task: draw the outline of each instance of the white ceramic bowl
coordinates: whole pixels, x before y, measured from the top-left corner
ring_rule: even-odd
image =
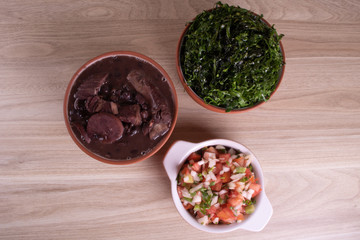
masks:
[[[181,216],[192,226],[200,230],[213,233],[221,233],[233,231],[237,229],[241,229],[258,232],[264,228],[271,218],[273,211],[272,207],[265,193],[263,174],[259,163],[254,154],[247,148],[241,144],[230,140],[222,139],[214,139],[198,143],[194,143],[183,141],[177,141],[172,145],[165,156],[163,163],[171,183],[171,191],[173,200],[176,207]],[[255,207],[255,211],[240,223],[235,223],[227,225],[223,224],[215,225],[202,225],[196,221],[196,220],[183,206],[177,192],[177,182],[176,180],[178,173],[189,154],[207,146],[211,146],[214,145],[221,145],[239,150],[244,153],[254,155],[252,164],[255,175],[259,180],[259,184],[262,186],[262,190],[259,195],[255,197],[256,201]]]

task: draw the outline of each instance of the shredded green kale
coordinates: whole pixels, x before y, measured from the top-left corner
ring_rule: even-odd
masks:
[[[213,10],[201,12],[191,23],[183,39],[180,55],[180,62],[184,77],[188,86],[201,98],[207,103],[219,107],[224,108],[228,111],[247,108],[269,99],[271,94],[275,89],[279,80],[279,75],[284,64],[283,56],[280,47],[280,40],[283,35],[278,35],[274,27],[270,27],[261,20],[262,15],[258,16],[245,9],[218,2]]]

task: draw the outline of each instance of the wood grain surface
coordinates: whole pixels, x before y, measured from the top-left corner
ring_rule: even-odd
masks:
[[[239,239],[360,239],[360,1],[278,0],[226,1],[262,14],[284,35],[283,42],[287,58],[285,76],[279,90],[269,102],[252,111],[236,115],[224,115],[211,112],[200,107],[186,94],[177,76],[175,58],[177,41],[186,23],[203,10],[214,7],[215,1],[195,0],[139,0],[103,1],[65,0],[0,1],[0,239]],[[154,156],[142,162],[127,166],[115,166],[102,163],[90,158],[77,147],[68,134],[63,120],[62,107],[65,90],[73,74],[86,61],[105,52],[116,50],[137,51],[152,58],[165,68],[175,84],[179,101],[179,114],[175,130],[166,145]],[[252,150],[261,162],[265,177],[266,190],[275,212],[263,232],[255,233],[239,230],[230,233],[215,235],[199,231],[186,223],[178,213],[172,201],[169,182],[162,165],[162,158],[172,142],[180,139],[195,142],[212,138],[225,138],[241,142]]]

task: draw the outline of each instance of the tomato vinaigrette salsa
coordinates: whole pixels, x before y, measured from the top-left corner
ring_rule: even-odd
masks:
[[[235,222],[240,222],[245,219],[245,216],[254,212],[256,202],[254,198],[260,193],[262,187],[258,183],[252,168],[251,162],[252,156],[233,149],[218,145],[204,148],[196,152],[191,153],[182,167],[177,178],[177,191],[183,205],[192,215],[194,215],[199,223],[204,225],[221,223],[228,224]]]

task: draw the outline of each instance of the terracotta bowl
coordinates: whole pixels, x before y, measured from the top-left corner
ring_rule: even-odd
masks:
[[[213,139],[202,142],[196,143],[182,141],[177,141],[170,147],[164,158],[163,163],[166,172],[169,178],[171,187],[171,192],[174,204],[180,214],[187,223],[196,228],[203,231],[213,233],[224,233],[240,229],[257,232],[261,231],[268,223],[273,213],[273,209],[265,191],[265,184],[263,172],[260,163],[254,154],[245,146],[237,142],[225,139]],[[256,201],[256,207],[255,211],[240,223],[209,225],[201,225],[183,206],[179,197],[177,189],[177,176],[182,166],[190,154],[208,146],[212,146],[215,145],[221,145],[239,150],[247,155],[253,155],[252,164],[254,171],[259,183],[262,187],[262,191],[255,197]]]
[[[203,107],[209,110],[219,113],[226,113],[231,114],[243,112],[248,111],[262,105],[265,101],[258,102],[258,103],[249,107],[245,107],[240,109],[235,109],[228,112],[225,111],[225,108],[218,107],[207,103],[201,98],[187,85],[185,77],[184,77],[180,61],[180,57],[183,40],[191,24],[190,22],[185,28],[182,33],[179,39],[177,47],[176,61],[177,65],[177,71],[181,82],[183,86],[186,91],[194,101]],[[276,87],[269,97],[269,99],[274,95],[278,88],[282,80],[284,74],[285,68],[285,64],[284,64],[281,69],[279,75],[278,81]],[[280,40],[280,48],[283,58],[283,62],[285,63],[285,55],[284,49],[282,44]],[[270,27],[273,26],[263,18],[261,20]],[[257,16],[259,16],[255,13],[251,13]],[[212,11],[213,9],[207,10]]]
[[[130,164],[144,160],[155,154],[166,142],[169,138],[172,133],[176,123],[178,111],[178,103],[177,96],[174,85],[168,74],[166,72],[161,66],[152,59],[139,53],[127,51],[115,51],[113,52],[105,53],[90,60],[80,67],[74,75],[70,81],[66,90],[64,101],[63,110],[65,122],[68,131],[70,135],[73,140],[81,150],[91,157],[102,162],[111,164],[124,165]],[[148,63],[157,69],[163,76],[162,80],[168,83],[170,90],[170,94],[172,98],[173,106],[173,116],[170,128],[161,138],[150,150],[135,157],[123,159],[117,159],[109,158],[100,155],[96,153],[87,147],[84,141],[83,141],[75,134],[70,122],[69,117],[69,104],[71,96],[70,95],[73,89],[74,85],[84,72],[94,64],[99,61],[109,58],[115,58],[123,56],[136,58],[139,62],[143,62]]]

